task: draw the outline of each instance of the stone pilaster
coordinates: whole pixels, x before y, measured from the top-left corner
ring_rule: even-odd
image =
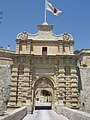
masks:
[[[18,94],[17,103],[17,107],[21,107],[23,104],[23,90],[22,92],[23,88],[23,75],[19,75],[18,80]]]
[[[32,94],[32,74],[30,74],[30,87],[29,85],[30,89],[29,87],[30,93],[30,97]]]
[[[32,80],[32,77],[30,73],[31,73],[30,68],[29,66],[25,66],[24,71],[24,75],[25,79],[24,80],[24,86],[27,91],[27,93],[26,97],[30,97],[28,95],[32,94],[31,93]]]
[[[58,84],[58,92],[57,90],[58,96],[56,96],[60,99],[58,100],[64,100],[65,94],[65,85],[66,87],[65,83],[66,85],[65,80],[65,71],[63,67],[61,68],[59,68],[59,72],[57,84]]]
[[[23,89],[26,89],[24,90],[28,92],[28,90],[30,82],[30,77],[29,79],[30,75],[30,73],[29,75],[30,71],[29,66],[25,66],[24,70],[24,74],[23,85]],[[27,97],[27,94],[26,95]]]
[[[70,47],[70,54],[74,54],[73,42],[72,44],[71,42]]]
[[[79,98],[78,85],[77,74],[76,76],[77,73],[76,68],[72,68],[71,71],[71,98],[72,108],[79,108]]]
[[[11,72],[12,74],[11,75],[10,88],[10,99],[8,105],[8,107],[16,107],[17,105],[18,89],[18,67],[16,66],[12,66],[12,71]]]
[[[27,93],[29,84],[29,74],[27,74],[24,70],[22,74],[21,74],[19,70],[18,80],[17,85],[17,97],[16,95],[17,102],[17,106],[20,107],[24,105],[25,105]],[[25,72],[25,73],[24,74],[24,72]]]
[[[65,55],[69,55],[70,53],[70,47],[69,43],[66,43],[65,41],[64,46],[65,52],[64,53]]]
[[[71,77],[77,77],[77,72],[76,67],[71,67],[71,71],[70,74],[71,72]]]
[[[71,96],[72,108],[79,108],[79,98],[78,87],[78,83],[77,78],[72,78],[71,81],[71,92],[72,90]]]
[[[70,77],[67,76],[66,79],[66,106],[70,108],[71,108],[71,81]]]
[[[27,41],[27,53],[30,54],[31,52],[31,40],[29,41]]]
[[[18,40],[16,40],[16,53],[17,53],[21,52],[19,51],[20,49],[20,41]]]
[[[27,99],[24,99],[25,103],[26,108],[27,106],[27,111],[28,113],[32,113],[32,76],[31,71],[29,66],[25,66],[24,71],[24,80],[23,84],[24,82],[23,87],[23,91],[24,89],[23,93],[25,97],[23,97]]]
[[[10,107],[16,107],[17,105],[17,77],[13,76],[11,79],[10,90],[10,99],[8,105]]]
[[[59,54],[62,55],[63,53],[63,43],[61,42],[59,42]]]

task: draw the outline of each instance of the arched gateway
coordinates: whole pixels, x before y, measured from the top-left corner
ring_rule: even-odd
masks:
[[[16,41],[16,50],[15,54],[12,54],[11,58],[12,56],[13,63],[11,66],[11,81],[10,88],[11,86],[10,93],[10,98],[8,106],[11,107],[20,107],[24,105],[26,105],[34,109],[37,101],[43,102],[51,102],[53,106],[60,100],[61,100],[65,107],[66,106],[72,108],[79,108],[79,99],[78,86],[77,65],[77,57],[74,53],[73,46],[74,42],[73,38],[70,34],[66,33],[58,35],[53,34],[52,32],[53,26],[51,25],[38,25],[38,33],[33,35],[30,34],[26,32],[21,32],[23,33],[18,34]]]
[[[54,97],[55,99],[54,95],[54,91],[55,87],[54,88],[55,85],[54,80],[45,76],[46,77],[42,76],[44,77],[41,77],[33,83],[33,106],[37,108],[35,109],[40,108],[41,109],[42,107],[42,109],[46,107],[44,106],[52,106],[53,101],[54,103]]]

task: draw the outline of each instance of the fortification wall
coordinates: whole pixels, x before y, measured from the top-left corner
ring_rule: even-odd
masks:
[[[1,94],[0,95],[0,104],[1,102],[0,107],[1,115],[3,112],[4,110],[5,112],[7,103],[9,100],[9,91],[10,87],[9,89],[10,79],[10,67],[8,66],[4,67],[0,67],[0,90]]]
[[[82,88],[80,92],[80,96],[81,106],[81,110],[85,111],[90,113],[90,67],[81,67],[79,68],[80,72],[81,82]]]
[[[14,51],[4,49],[0,49],[0,114],[4,114],[3,113],[6,109],[6,105],[9,99],[9,91],[10,87],[9,89],[10,79],[10,75],[11,71],[10,73],[11,69],[10,71],[10,66],[12,63],[11,54],[15,53],[14,52]]]

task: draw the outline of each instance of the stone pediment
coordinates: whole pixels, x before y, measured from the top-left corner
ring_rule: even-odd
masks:
[[[46,29],[47,28],[47,26],[50,27],[50,26],[47,25],[47,26],[45,26],[44,30],[43,30],[43,27],[41,27],[41,26],[43,26],[42,24],[40,27],[42,28],[42,29],[38,30],[38,32],[36,34],[31,34],[27,32],[22,32],[17,35],[17,39],[20,39],[20,40],[28,40],[28,39],[31,39],[36,41],[37,40],[37,41],[44,41],[45,40],[45,41],[57,41],[60,40],[62,41],[65,40],[65,41],[73,41],[73,37],[72,37],[73,36],[67,33],[64,33],[64,34],[59,34],[59,35],[54,34],[51,30]],[[50,28],[49,28],[50,29]],[[46,30],[45,30],[46,29]]]

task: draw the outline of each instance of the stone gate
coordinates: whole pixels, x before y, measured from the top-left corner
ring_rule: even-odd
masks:
[[[38,25],[38,31],[37,33],[33,35],[29,33],[25,32],[20,33],[17,35],[16,42],[16,53],[11,55],[13,62],[11,66],[11,83],[10,88],[11,86],[10,93],[10,100],[8,106],[11,107],[20,107],[26,104],[28,99],[28,104],[34,106],[35,102],[35,100],[38,100],[38,95],[36,95],[37,92],[40,96],[40,92],[37,91],[39,91],[46,90],[50,92],[51,96],[50,100],[53,104],[53,105],[60,100],[62,100],[64,105],[70,108],[79,108],[79,97],[78,86],[77,65],[77,57],[74,53],[73,47],[74,43],[73,37],[70,34],[66,33],[58,35],[56,35],[52,32],[53,26],[51,25]]]

